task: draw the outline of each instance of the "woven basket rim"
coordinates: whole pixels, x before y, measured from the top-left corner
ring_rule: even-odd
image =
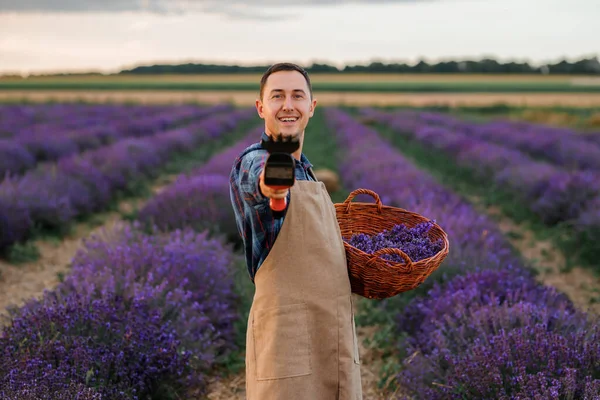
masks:
[[[383,205],[378,195],[373,191],[366,189],[355,189],[343,203],[334,203],[335,209],[344,207],[349,208],[353,207],[350,204],[357,206],[371,208],[376,208],[382,212],[385,211],[413,216],[418,219],[423,219],[421,223],[426,222],[434,223],[430,230],[435,229],[439,231],[443,244],[442,248],[437,252],[429,257],[421,259],[417,261],[411,261],[412,266],[417,266],[429,264],[432,260],[443,253],[447,253],[449,249],[449,242],[447,233],[442,228],[439,224],[432,219],[415,212],[399,207]],[[357,202],[351,202],[352,198],[358,194],[368,194],[374,196],[377,203]],[[405,261],[399,262],[387,260],[378,256],[380,261],[386,263],[391,268],[405,267],[407,264]],[[347,246],[357,251],[360,257],[372,258],[374,253],[368,253],[350,244],[343,240],[345,246]],[[349,213],[342,210],[341,213]]]

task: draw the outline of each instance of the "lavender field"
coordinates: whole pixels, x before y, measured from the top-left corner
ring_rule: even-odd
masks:
[[[158,180],[162,165],[197,148],[210,148],[210,157],[196,162],[146,199],[126,220],[86,238],[70,262],[70,272],[61,282],[23,305],[11,307],[0,337],[0,399],[201,399],[211,395],[210,382],[218,375],[243,374],[245,320],[253,289],[246,276],[229,198],[229,171],[239,151],[259,139],[262,129],[253,109],[237,109],[230,106],[140,106],[51,104],[0,106],[0,246],[5,249],[28,241],[38,230],[63,230],[83,216],[99,213],[138,180]],[[328,107],[320,110],[309,125],[304,152],[317,169],[325,167],[338,172],[343,189],[330,195],[336,203],[357,187],[376,191],[384,204],[408,209],[435,220],[449,235],[450,253],[438,270],[418,289],[381,301],[361,299],[358,324],[379,326],[381,334],[376,343],[386,355],[386,367],[375,372],[390,384],[385,399],[600,399],[600,324],[593,310],[575,305],[568,294],[538,282],[534,263],[513,247],[494,220],[472,204],[459,192],[415,163],[393,137],[404,137],[424,145],[432,155],[443,153],[457,166],[473,170],[479,179],[491,181],[549,226],[575,232],[581,244],[578,257],[596,251],[600,217],[599,175],[594,138],[581,138],[575,132],[526,124],[492,122],[480,125],[447,115],[409,111]],[[256,123],[227,141],[228,134],[250,121]],[[362,194],[354,201],[373,201]]]

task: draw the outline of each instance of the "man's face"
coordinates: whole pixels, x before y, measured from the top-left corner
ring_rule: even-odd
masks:
[[[303,75],[297,71],[278,71],[269,76],[264,87],[263,98],[256,101],[257,110],[261,118],[265,119],[265,130],[267,134],[277,136],[281,134],[285,136],[292,135],[302,135],[308,123],[309,119],[313,116],[316,105],[316,100],[311,100],[308,85]]]

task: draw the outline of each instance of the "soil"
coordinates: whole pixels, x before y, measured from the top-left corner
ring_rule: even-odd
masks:
[[[567,295],[576,306],[585,311],[600,315],[600,276],[585,268],[577,265],[565,271],[566,260],[564,255],[551,240],[545,240],[538,237],[523,224],[519,224],[504,215],[497,206],[488,206],[485,211],[494,218],[500,230],[511,243],[532,266],[539,272],[537,279],[543,284],[554,287]],[[470,197],[469,200],[476,204],[482,204],[478,198]]]
[[[500,104],[507,104],[521,106],[553,106],[586,107],[600,106],[600,94],[596,93],[380,93],[358,92],[320,92],[315,95],[319,105],[377,106],[400,105],[425,106],[429,105],[478,106]],[[111,102],[121,102],[126,101],[146,104],[155,103],[185,103],[189,102],[208,103],[221,103],[226,102],[242,106],[254,106],[257,93],[250,91],[165,91],[54,91],[50,90],[22,91],[0,91],[0,101],[12,101],[25,100],[35,102],[58,101]]]

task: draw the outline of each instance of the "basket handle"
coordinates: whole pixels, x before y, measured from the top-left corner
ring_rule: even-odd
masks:
[[[378,194],[368,189],[359,188],[351,192],[343,204],[345,207],[345,212],[349,214],[350,210],[351,201],[352,201],[356,195],[362,194],[366,194],[371,196],[375,199],[377,206],[378,212],[381,213],[382,211],[382,204],[380,198]]]
[[[373,253],[373,257],[368,262],[376,262],[380,255],[398,255],[403,258],[406,263],[404,267],[406,273],[412,273],[413,269],[413,263],[409,256],[400,249],[398,248],[383,248]],[[389,261],[388,259],[384,261]]]

